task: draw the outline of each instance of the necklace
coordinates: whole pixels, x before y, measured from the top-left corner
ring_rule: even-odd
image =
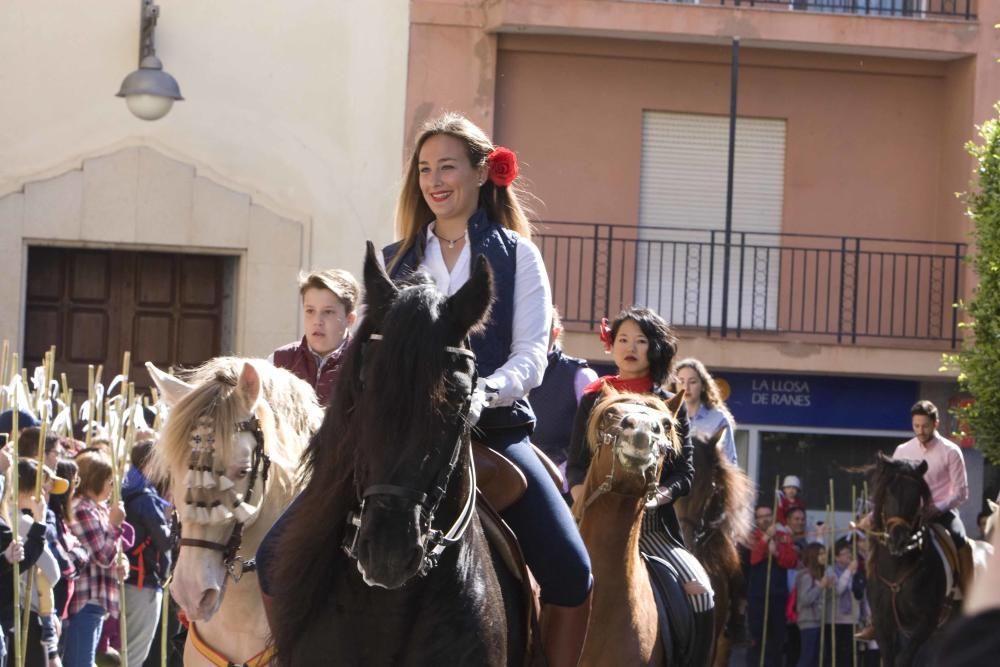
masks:
[[[454,239],[448,239],[439,235],[435,229],[431,232],[440,240],[448,243],[448,248],[453,249],[458,241],[465,239],[465,233],[458,237]]]

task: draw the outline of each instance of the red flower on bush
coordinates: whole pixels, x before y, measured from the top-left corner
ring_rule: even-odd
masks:
[[[518,177],[518,167],[516,154],[510,149],[503,147],[497,147],[487,156],[488,174],[489,180],[499,187],[507,187]]]
[[[599,327],[599,333],[600,339],[604,346],[606,351],[610,352],[613,346],[612,331],[611,327],[607,318],[602,318]]]

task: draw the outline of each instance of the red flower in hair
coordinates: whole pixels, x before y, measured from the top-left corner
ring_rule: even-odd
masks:
[[[518,167],[516,154],[510,149],[503,147],[497,147],[487,156],[488,176],[491,182],[500,187],[508,187],[518,177]]]
[[[611,327],[607,318],[602,318],[599,327],[599,333],[600,339],[604,346],[606,351],[609,352],[612,350],[613,344],[612,332]]]

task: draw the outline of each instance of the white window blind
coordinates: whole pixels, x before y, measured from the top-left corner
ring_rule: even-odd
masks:
[[[728,117],[655,111],[644,111],[640,188],[639,242],[636,251],[636,302],[656,309],[674,325],[704,327],[721,325],[729,122]],[[777,320],[779,245],[784,184],[785,120],[741,118],[737,120],[734,172],[733,233],[731,250],[728,324],[746,329],[775,329]]]

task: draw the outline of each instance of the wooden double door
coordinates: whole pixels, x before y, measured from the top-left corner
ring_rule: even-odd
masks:
[[[143,364],[150,360],[160,368],[195,365],[221,353],[226,314],[225,291],[227,261],[236,261],[223,256],[65,248],[38,246],[29,248],[24,350],[25,364],[30,370],[37,366],[51,345],[56,345],[56,373],[65,372],[77,398],[87,391],[87,364],[104,364],[103,380],[105,385],[120,371],[125,350],[131,351],[130,379],[143,389],[151,383]]]

